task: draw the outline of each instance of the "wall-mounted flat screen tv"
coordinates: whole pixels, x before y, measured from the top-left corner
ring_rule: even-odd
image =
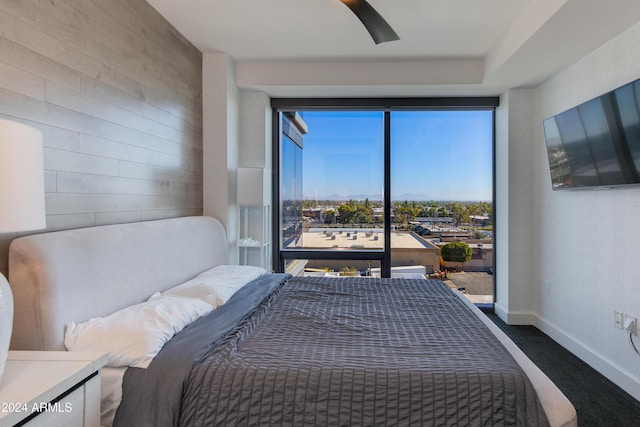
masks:
[[[543,122],[553,189],[590,188],[603,188],[640,184],[640,79],[549,118]]]

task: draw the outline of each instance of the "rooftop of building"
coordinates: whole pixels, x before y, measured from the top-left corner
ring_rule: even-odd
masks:
[[[312,229],[308,232],[304,232],[300,241],[300,245],[307,249],[327,249],[338,248],[361,249],[377,249],[382,250],[384,247],[384,235],[381,230],[373,229],[345,229],[341,230],[333,229]],[[437,249],[436,246],[409,232],[394,232],[391,233],[391,247],[395,249]]]

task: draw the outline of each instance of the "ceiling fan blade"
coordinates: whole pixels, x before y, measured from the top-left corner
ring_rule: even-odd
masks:
[[[384,19],[366,0],[341,0],[360,20],[370,34],[376,44],[390,41],[399,40],[399,37],[396,33]]]

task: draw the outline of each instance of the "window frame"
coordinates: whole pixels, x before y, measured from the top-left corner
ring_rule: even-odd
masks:
[[[390,277],[391,271],[391,111],[423,111],[488,110],[492,111],[492,171],[494,224],[496,223],[495,194],[495,141],[496,135],[495,110],[499,105],[499,97],[431,97],[427,98],[271,98],[272,114],[272,205],[273,209],[272,216],[273,271],[283,272],[286,260],[298,259],[355,260],[373,260],[381,262],[381,277]],[[384,250],[355,250],[341,251],[292,249],[282,249],[280,238],[280,146],[282,113],[296,111],[382,111],[384,115],[384,201]],[[495,244],[496,239],[494,226],[494,272],[497,261]],[[494,281],[494,302],[495,300],[495,279]]]

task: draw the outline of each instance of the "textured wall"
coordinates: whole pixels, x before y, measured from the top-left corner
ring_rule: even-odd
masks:
[[[500,105],[496,112],[496,244],[497,251],[496,268],[496,277],[497,285],[495,310],[502,318],[512,324],[530,324],[534,321],[531,316],[535,307],[533,296],[532,285],[539,269],[532,261],[532,249],[537,241],[532,226],[534,220],[533,211],[530,205],[533,188],[533,177],[534,166],[532,161],[534,144],[533,93],[532,89],[511,89],[501,96]]]
[[[638,261],[640,228],[640,188],[619,188],[600,191],[586,190],[552,191],[542,124],[543,119],[607,92],[640,77],[640,23],[631,28],[555,76],[535,90],[535,124],[533,191],[528,209],[534,217],[536,239],[531,251],[532,261],[538,270],[534,277],[538,303],[535,310],[539,318],[539,326],[551,336],[622,387],[636,398],[640,400],[640,359],[630,346],[628,333],[614,327],[613,317],[614,309],[640,317],[640,270]]]
[[[44,135],[47,230],[54,230],[171,217],[202,214],[202,55],[143,0],[59,0],[54,2],[31,0],[2,0],[0,4],[0,117],[25,123],[41,130]],[[8,243],[17,235],[0,235],[0,272],[6,273]]]

